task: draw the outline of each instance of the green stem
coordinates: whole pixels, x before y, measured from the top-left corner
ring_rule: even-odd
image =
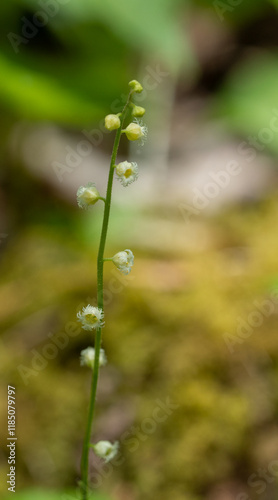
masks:
[[[97,307],[103,310],[103,271],[104,253],[108,227],[111,203],[114,168],[121,136],[122,128],[128,104],[133,91],[130,91],[128,98],[121,115],[121,126],[117,129],[111,159],[108,180],[103,219],[101,235],[97,260]],[[95,356],[94,367],[92,375],[91,390],[89,408],[81,461],[81,478],[82,500],[88,500],[88,489],[89,455],[91,434],[94,415],[97,387],[99,371],[99,360],[101,344],[101,333],[102,329],[98,328],[96,332],[95,343]]]

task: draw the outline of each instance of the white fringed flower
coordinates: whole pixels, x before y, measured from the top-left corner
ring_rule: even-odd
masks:
[[[116,266],[122,273],[126,275],[129,274],[134,263],[134,256],[131,250],[127,249],[125,251],[117,252],[112,259],[113,262]]]
[[[139,172],[137,163],[135,162],[129,162],[125,161],[120,163],[115,167],[116,173],[122,185],[126,187],[127,186],[138,179],[138,173]]]
[[[105,117],[105,126],[107,130],[112,131],[117,129],[120,127],[121,123],[119,116],[114,114],[110,114]]]
[[[135,141],[140,139],[143,144],[145,140],[146,139],[148,130],[146,125],[144,125],[138,120],[136,120],[136,121],[129,124],[121,133],[125,133],[127,138],[131,141]]]
[[[88,305],[76,314],[78,319],[82,324],[82,328],[86,330],[92,330],[92,329],[101,327],[105,324],[103,320],[104,316],[103,311],[99,308],[89,305]]]
[[[95,356],[95,349],[92,347],[87,347],[87,348],[81,351],[80,358],[80,362],[81,366],[86,366],[92,369],[94,368]],[[99,362],[99,367],[104,366],[107,362],[107,360],[104,349],[100,349]]]
[[[86,209],[91,208],[91,206],[95,204],[100,198],[100,194],[93,183],[89,182],[84,188],[84,186],[80,186],[77,192],[77,198],[78,206],[81,208]]]
[[[98,456],[102,458],[107,462],[111,460],[115,457],[118,452],[119,448],[119,442],[117,441],[113,443],[112,443],[108,441],[100,441],[96,444],[91,446],[94,450],[97,456]]]

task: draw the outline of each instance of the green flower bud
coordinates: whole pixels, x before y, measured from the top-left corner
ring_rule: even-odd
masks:
[[[135,141],[139,139],[145,139],[147,135],[147,127],[136,122],[137,123],[132,122],[121,133],[125,133],[127,138],[131,141]]]
[[[121,124],[120,118],[116,115],[114,114],[110,114],[105,117],[105,126],[107,130],[111,131],[115,130],[119,128]]]
[[[137,117],[142,117],[145,113],[146,109],[140,106],[138,106],[133,104],[132,109],[132,116]]]
[[[143,88],[141,84],[136,80],[133,80],[129,82],[129,85],[135,92],[140,93],[143,91]]]

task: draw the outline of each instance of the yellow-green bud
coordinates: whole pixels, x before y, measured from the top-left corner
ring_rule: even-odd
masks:
[[[115,130],[119,128],[121,124],[120,118],[116,115],[114,114],[110,114],[105,117],[105,126],[107,130],[111,131]]]
[[[128,140],[134,141],[140,139],[144,134],[142,128],[139,124],[133,122],[129,124],[124,131]]]
[[[133,104],[132,111],[132,116],[137,117],[142,117],[145,113],[146,109],[140,106],[134,105]]]
[[[86,186],[80,186],[77,192],[77,201],[80,208],[86,209],[91,208],[91,206],[95,204],[100,198],[100,194],[93,183],[89,182]]]
[[[135,122],[137,123],[132,122],[121,132],[125,133],[129,141],[136,141],[140,139],[144,140],[147,136],[148,128],[144,125],[140,125],[140,122]]]
[[[135,92],[140,93],[143,91],[143,88],[141,84],[136,80],[133,80],[129,82],[129,85]]]

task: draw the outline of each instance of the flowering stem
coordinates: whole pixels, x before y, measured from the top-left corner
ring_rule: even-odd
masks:
[[[97,260],[97,305],[103,312],[103,264],[105,259],[103,258],[107,234],[109,220],[112,192],[114,169],[119,145],[120,141],[122,128],[126,113],[127,108],[133,91],[131,90],[121,115],[121,126],[117,129],[111,158],[108,180],[103,219],[101,235]],[[101,345],[101,336],[102,328],[100,327],[96,329],[95,346],[95,354],[94,367],[92,375],[91,391],[87,423],[83,447],[81,462],[81,477],[82,499],[87,500],[88,498],[88,485],[89,457],[90,443],[94,414],[99,370],[99,360]]]

